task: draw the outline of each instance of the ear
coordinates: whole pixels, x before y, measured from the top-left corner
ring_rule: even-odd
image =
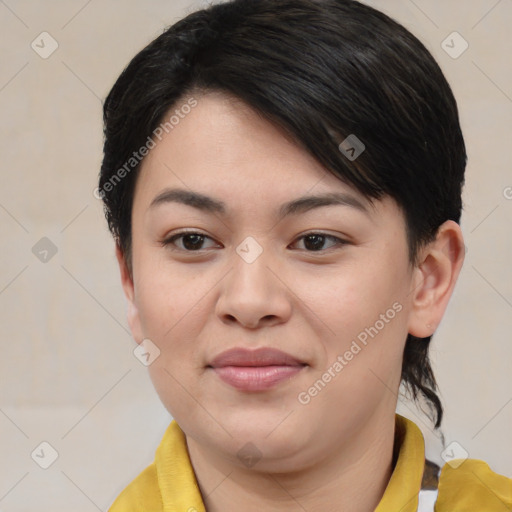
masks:
[[[128,305],[127,319],[133,337],[138,344],[140,344],[144,338],[141,327],[140,317],[135,299],[135,293],[133,279],[128,267],[125,256],[122,251],[122,250],[118,244],[116,244],[116,257],[118,261],[120,271],[120,275],[124,292],[127,299]]]
[[[414,275],[411,292],[412,298],[411,302],[412,306],[409,321],[409,333],[420,338],[431,336],[441,321],[451,296],[462,266],[465,254],[465,248],[462,233],[459,225],[455,222],[450,220],[442,224],[439,228],[435,239],[420,250],[417,264],[414,270]]]

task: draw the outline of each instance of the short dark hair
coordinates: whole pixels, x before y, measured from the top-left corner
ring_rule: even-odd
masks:
[[[422,43],[406,29],[386,15],[355,0],[231,0],[190,14],[170,27],[133,58],[115,83],[104,104],[104,154],[99,181],[99,188],[109,228],[125,257],[131,273],[131,216],[135,182],[141,159],[133,159],[134,152],[155,138],[155,131],[172,108],[193,93],[214,91],[227,93],[243,101],[284,131],[311,154],[330,172],[372,200],[390,195],[402,209],[406,222],[410,261],[414,264],[419,247],[434,239],[440,224],[449,219],[459,223],[462,208],[461,195],[467,158],[459,122],[457,105],[450,87],[437,63]],[[425,398],[436,429],[440,426],[443,412],[428,354],[430,338],[419,338],[409,335],[405,346],[401,378],[414,399]],[[352,133],[365,145],[365,151],[352,161],[338,147]]]

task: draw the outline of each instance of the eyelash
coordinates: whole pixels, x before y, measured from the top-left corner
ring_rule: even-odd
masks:
[[[326,249],[323,249],[315,251],[309,251],[306,249],[302,249],[306,252],[314,254],[317,253],[321,253],[337,247],[342,247],[349,244],[349,242],[333,235],[330,235],[325,233],[313,231],[302,235],[295,240],[297,241],[313,235],[318,235],[328,240],[335,241],[335,245]],[[161,246],[166,247],[173,245],[175,241],[188,235],[198,235],[205,238],[213,239],[207,235],[196,231],[183,231],[173,235],[169,238],[165,239],[160,242]],[[177,248],[172,250],[176,250],[188,253],[201,253],[206,249],[192,250]]]

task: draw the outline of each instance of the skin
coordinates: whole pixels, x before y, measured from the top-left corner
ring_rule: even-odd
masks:
[[[195,97],[199,104],[146,156],[137,180],[132,213],[132,269],[128,268],[121,250],[117,248],[121,277],[129,307],[128,322],[137,343],[148,337],[162,352],[148,369],[159,397],[185,433],[190,457],[208,512],[220,511],[374,511],[391,476],[395,413],[404,345],[408,333],[422,337],[431,335],[442,318],[465,255],[460,227],[450,220],[441,226],[435,241],[421,249],[415,267],[409,262],[404,215],[389,196],[370,204],[365,197],[324,169],[312,156],[289,140],[283,132],[238,100],[217,92]],[[208,364],[220,352],[233,347],[265,347],[280,348],[308,364],[297,375],[265,392],[241,392],[221,381]],[[308,390],[364,330],[397,302],[402,308],[306,406],[297,401],[298,394]],[[360,201],[365,211],[347,205],[329,205],[279,220],[276,212],[282,204],[302,196],[340,191]],[[178,188],[201,193],[226,203],[226,215],[209,213],[174,201],[150,208],[151,201],[166,188]],[[241,258],[235,249],[250,235],[264,250],[252,264]],[[207,236],[197,252],[189,238],[164,247],[161,242],[186,228]],[[262,458],[250,468],[236,453],[250,441]],[[336,236],[347,243],[324,239],[320,252],[303,237],[310,232]]]

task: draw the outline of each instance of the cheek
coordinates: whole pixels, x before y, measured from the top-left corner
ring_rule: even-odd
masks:
[[[213,306],[207,294],[209,288],[206,283],[200,287],[194,285],[193,280],[175,272],[164,271],[158,272],[155,267],[144,274],[143,283],[139,290],[138,298],[141,323],[145,337],[151,339],[160,348],[160,355],[148,368],[152,382],[162,402],[174,418],[192,413],[190,393],[194,396],[198,394],[195,390],[198,374],[204,365],[204,355],[201,351],[201,346],[204,336],[203,326],[212,310]]]
[[[318,293],[317,301],[310,295],[311,304],[316,302],[318,314],[334,333],[320,340],[323,346],[324,354],[311,379],[311,385],[320,380],[330,382],[322,393],[322,397],[313,406],[319,411],[328,408],[333,417],[340,421],[353,414],[363,415],[385,403],[392,402],[400,380],[402,355],[407,332],[407,311],[405,302],[407,291],[405,283],[406,276],[397,271],[386,273],[362,266],[333,281],[328,293]],[[332,403],[340,406],[333,410]]]
[[[406,272],[397,268],[396,264],[373,266],[362,261],[359,263],[325,276],[322,280],[311,278],[306,282],[301,297],[305,298],[304,302],[308,304],[337,336],[346,339],[361,330],[372,325],[379,320],[381,314],[385,314],[389,310],[389,315],[393,320],[400,315],[395,314],[397,309],[404,309],[404,303],[408,289]]]
[[[349,268],[333,274],[327,281],[316,288],[310,288],[307,296],[311,307],[329,328],[322,342],[324,353],[318,368],[317,377],[330,368],[332,373],[340,376],[331,390],[336,396],[335,400],[349,400],[345,393],[353,398],[378,394],[380,388],[394,389],[400,372],[402,354],[407,332],[407,299],[409,279],[407,261],[402,265],[393,260],[397,255],[390,254],[387,258],[356,262]],[[338,356],[342,356],[342,370],[337,372],[335,365]]]
[[[162,251],[154,250],[146,250],[139,262],[136,290],[136,298],[142,326],[147,338],[153,336],[162,343],[166,343],[170,339],[186,325],[190,324],[190,318],[197,314],[196,307],[205,296],[208,290],[206,280],[199,277],[197,271],[193,274],[182,268],[170,265],[160,253]]]

